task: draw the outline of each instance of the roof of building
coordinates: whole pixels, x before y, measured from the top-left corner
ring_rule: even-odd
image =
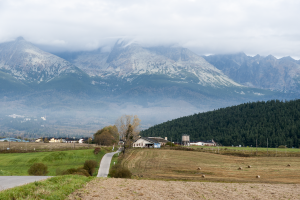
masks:
[[[148,138],[156,140],[158,142],[165,142],[165,143],[169,141],[164,139],[165,138],[159,137],[148,137]]]
[[[142,138],[138,138],[135,142],[139,139],[143,139],[151,143],[157,143],[164,142],[168,142],[168,141],[160,137],[140,137]]]
[[[217,143],[213,140],[208,140],[204,141],[202,141],[200,142],[207,143]]]
[[[17,142],[28,142],[28,141],[16,138],[1,138],[0,141],[4,141]]]

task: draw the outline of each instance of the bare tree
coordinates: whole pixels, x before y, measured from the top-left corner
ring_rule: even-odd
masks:
[[[117,119],[115,125],[117,128],[119,132],[120,139],[121,139],[124,141],[126,133],[128,129],[129,125],[131,125],[132,130],[133,140],[137,139],[139,135],[140,131],[139,129],[140,121],[141,121],[138,117],[137,115],[123,115]]]
[[[140,122],[141,121],[136,114],[135,116],[129,115],[124,115],[119,118],[116,121],[115,125],[118,129],[120,137],[120,139],[122,139],[124,143],[124,149],[123,153],[125,153],[125,149],[132,147],[132,143],[138,138],[140,132],[139,128]]]

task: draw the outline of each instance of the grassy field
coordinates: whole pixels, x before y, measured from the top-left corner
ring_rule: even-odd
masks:
[[[122,164],[128,167],[134,175],[143,175],[143,178],[150,179],[173,180],[207,181],[220,182],[247,182],[276,183],[300,183],[300,159],[296,157],[241,157],[193,151],[187,151],[160,149],[132,149],[127,154],[126,158],[124,158]],[[260,175],[261,178],[256,178],[256,175]],[[249,164],[252,168],[246,168]],[[202,170],[196,170],[199,166]],[[237,169],[242,166],[242,170]],[[290,167],[286,166],[289,164],[291,165]],[[205,174],[205,178],[201,177]]]
[[[102,147],[102,150],[95,156],[93,152],[94,149],[77,150],[61,151],[46,152],[24,153],[10,153],[0,154],[0,175],[4,176],[17,175],[28,175],[28,170],[33,163],[37,163],[41,162],[48,166],[49,173],[47,175],[51,176],[55,176],[57,171],[62,171],[71,168],[77,168],[82,166],[86,160],[95,160],[99,163],[103,156],[106,152],[110,152],[112,148],[110,147]],[[99,165],[94,172],[97,173]]]
[[[88,182],[94,179],[96,177],[89,177],[74,175],[68,175],[64,176],[59,176],[55,177],[42,181],[30,183],[25,185],[6,190],[0,192],[0,199],[5,200],[5,199],[9,200],[12,199],[16,200],[23,199],[45,199],[49,200],[58,199],[56,200],[62,199],[66,199],[69,194],[82,187]]]
[[[3,153],[8,152],[6,148],[10,148],[11,151],[31,152],[38,151],[51,151],[62,150],[81,149],[86,149],[93,148],[97,145],[93,144],[77,143],[44,143],[26,142],[0,142],[0,152]]]
[[[264,148],[246,147],[221,147],[197,146],[175,146],[177,147],[172,147],[173,150],[179,150],[177,149],[186,150],[190,150],[190,149],[195,151],[211,153],[227,155],[233,155],[243,157],[258,157],[256,156],[265,157],[300,157],[300,149],[294,148]],[[164,148],[170,149],[170,147],[166,147]]]
[[[202,149],[200,148],[207,149],[212,149],[217,150],[219,147],[219,150],[230,149],[228,150],[245,151],[256,151],[256,147],[227,147],[207,146],[188,146],[191,148]],[[259,147],[258,146],[257,151],[262,151],[283,152],[299,152],[300,154],[300,148],[265,148]]]

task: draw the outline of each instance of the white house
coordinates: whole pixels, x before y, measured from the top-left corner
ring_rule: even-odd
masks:
[[[212,139],[213,140],[202,141],[204,146],[217,146],[217,143]]]
[[[58,143],[62,142],[61,139],[51,138],[49,141],[49,143]]]
[[[191,142],[190,145],[199,146],[216,146],[217,145],[215,141],[212,139],[213,140],[201,141],[195,142]]]
[[[204,146],[204,143],[200,141],[198,142],[190,142],[190,145],[193,146]]]
[[[159,148],[167,142],[168,142],[168,141],[162,138],[158,137],[142,137],[138,139],[133,143],[133,147],[148,148]]]
[[[41,138],[39,138],[34,141],[36,142],[43,142],[43,139]]]
[[[78,143],[84,143],[84,139],[79,139]]]

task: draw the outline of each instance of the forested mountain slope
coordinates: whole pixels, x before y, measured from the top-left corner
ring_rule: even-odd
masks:
[[[285,102],[277,100],[265,101],[260,102],[246,103],[236,106],[224,108],[209,112],[196,114],[176,119],[151,127],[148,129],[141,132],[141,136],[160,136],[167,137],[175,141],[181,141],[181,134],[189,134],[192,141],[213,139],[218,143],[227,146],[236,145],[255,146],[256,140],[257,138],[258,146],[265,147],[267,146],[267,137],[269,142],[269,147],[275,147],[281,145],[286,145],[289,147],[300,147],[300,100],[296,100]]]

